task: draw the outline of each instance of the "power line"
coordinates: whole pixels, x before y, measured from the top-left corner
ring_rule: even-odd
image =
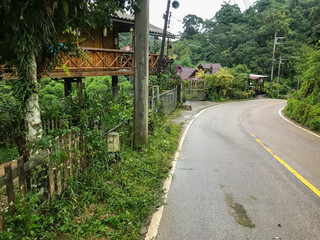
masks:
[[[180,20],[172,15],[170,16],[179,22],[182,23],[184,22]]]

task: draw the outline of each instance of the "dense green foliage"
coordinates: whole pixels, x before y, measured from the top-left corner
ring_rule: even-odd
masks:
[[[313,130],[320,132],[320,49],[318,48],[316,49],[306,49],[304,56],[303,62],[299,65],[303,72],[302,73],[303,82],[300,90],[294,93],[292,98],[288,99],[288,104],[285,109],[285,113],[290,117],[300,123],[311,128]]]
[[[174,88],[178,85],[177,84],[181,83],[181,79],[175,72],[175,70],[172,71],[167,73],[160,73],[156,76],[150,76],[149,87],[149,93],[151,94],[152,85],[153,86],[157,86],[159,87],[159,91],[162,92],[173,89]]]
[[[248,78],[250,70],[244,65],[239,65],[232,68],[225,67],[220,69],[217,73],[213,74],[205,74],[202,70],[198,71],[196,77],[199,79],[206,79],[206,99],[214,101],[219,101],[233,99],[243,99],[250,98],[255,96],[255,91],[249,89],[248,82]]]
[[[13,92],[13,86],[14,82],[13,81],[9,83],[4,82],[0,82],[0,164],[16,158],[20,156],[17,149],[17,145],[18,138],[21,133],[20,127],[21,121],[22,112],[20,111],[21,105],[20,98],[17,98]]]
[[[276,76],[279,56],[287,59],[281,68],[281,76],[290,80],[286,83],[292,88],[296,88],[297,82],[296,73],[294,67],[298,59],[290,58],[292,56],[301,56],[301,47],[305,44],[314,45],[320,38],[320,2],[317,0],[307,0],[303,1],[291,0],[286,1],[282,0],[258,0],[255,4],[244,12],[241,12],[239,6],[225,3],[212,19],[208,19],[204,20],[197,16],[193,15],[187,15],[183,20],[185,28],[180,40],[173,43],[173,56],[178,64],[184,67],[196,66],[200,62],[208,62],[219,63],[224,67],[232,67],[239,64],[245,64],[254,73],[259,74],[270,75],[272,59],[273,44],[275,32],[277,32],[277,36],[284,37],[281,44],[276,46],[276,58],[274,75]]]
[[[69,122],[69,117],[73,117],[73,125],[76,126],[80,123],[79,119],[83,114],[87,114],[91,116],[91,122],[100,125],[105,129],[111,129],[120,123],[124,120],[132,118],[133,106],[133,100],[131,96],[133,89],[132,84],[124,77],[119,77],[119,85],[120,89],[118,98],[112,97],[111,77],[89,77],[84,79],[86,88],[83,92],[83,100],[81,105],[79,105],[78,96],[78,91],[75,84],[72,85],[72,94],[68,97],[64,97],[64,87],[62,82],[56,80],[46,79],[42,79],[42,84],[39,93],[39,98],[42,122],[50,120],[57,119],[62,121],[62,128],[68,128]],[[16,81],[0,82],[0,146],[1,150],[0,159],[0,163],[12,160],[19,156],[17,149],[17,138],[20,133],[20,122],[22,111],[19,110],[22,104],[19,97],[17,97],[13,90]]]
[[[0,232],[0,239],[122,239],[140,239],[145,232],[141,231],[146,222],[147,218],[161,202],[162,188],[162,180],[167,177],[171,164],[171,157],[177,146],[177,141],[181,127],[170,123],[171,132],[167,133],[163,119],[158,119],[154,124],[154,130],[150,134],[149,148],[136,151],[126,145],[122,144],[119,160],[114,160],[112,156],[107,154],[107,145],[102,133],[97,130],[87,131],[89,148],[92,154],[90,158],[89,168],[78,176],[70,179],[68,187],[55,201],[45,204],[41,208],[46,214],[38,215],[35,210],[39,204],[37,193],[29,193],[27,199],[27,207],[23,208],[21,202],[17,205],[18,217],[11,218],[5,211],[6,231]],[[36,175],[41,175],[40,172],[44,170],[40,168]],[[59,154],[56,161],[64,154]],[[131,135],[129,128],[127,134]]]

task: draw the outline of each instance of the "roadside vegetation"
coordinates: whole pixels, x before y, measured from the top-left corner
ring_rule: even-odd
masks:
[[[116,99],[112,96],[111,85],[111,77],[89,77],[84,79],[86,88],[83,94],[83,100],[79,106],[78,91],[73,83],[71,95],[67,97],[64,96],[64,87],[62,82],[49,79],[42,79],[39,95],[41,118],[43,124],[48,121],[55,120],[61,121],[62,125],[61,128],[66,130],[69,126],[71,120],[76,127],[80,123],[79,120],[83,114],[89,114],[91,123],[99,125],[104,129],[111,129],[123,121],[132,118],[132,113],[133,101],[132,96],[133,88],[131,83],[124,77],[119,77],[119,95]],[[24,109],[22,104],[23,100],[15,88],[18,80],[12,80],[4,82],[0,82],[0,118],[1,122],[0,131],[0,147],[2,150],[0,156],[0,164],[15,159],[21,155],[22,149],[19,153],[19,148],[23,148],[25,142],[21,141],[24,129],[21,129],[20,121],[23,126],[22,118]],[[57,135],[59,131],[50,130],[49,135]]]
[[[47,189],[48,180],[46,161],[32,173],[32,187],[26,198],[26,207],[23,206],[23,202],[19,195],[16,205],[17,213],[12,217],[6,207],[4,214],[6,230],[0,232],[0,239],[140,239],[146,232],[148,225],[148,218],[162,202],[162,184],[170,169],[172,157],[176,149],[181,127],[168,122],[160,115],[150,115],[149,130],[149,147],[134,149],[132,145],[132,120],[133,108],[132,85],[126,77],[119,77],[120,94],[116,98],[112,95],[111,77],[89,77],[83,80],[87,87],[83,91],[81,104],[78,97],[79,91],[74,83],[70,96],[64,98],[64,91],[62,82],[49,79],[43,79],[39,94],[40,109],[43,122],[53,119],[61,120],[61,127],[43,133],[42,138],[28,145],[30,151],[48,148],[50,141],[54,143],[54,138],[68,132],[72,121],[72,131],[81,131],[87,138],[87,146],[89,153],[87,168],[81,170],[79,175],[71,177],[68,181],[68,187],[51,202],[44,201],[47,195],[47,190],[39,195],[39,189]],[[1,147],[6,150],[1,152],[2,162],[9,161],[19,156],[15,143],[9,133],[19,131],[19,125],[12,125],[11,119],[19,118],[20,114],[19,107],[20,101],[13,91],[15,80],[0,83],[2,89],[0,97],[6,100],[0,109],[5,113],[2,117],[2,136],[9,136],[6,141],[1,142]],[[125,120],[129,122],[119,129],[120,139],[120,152],[116,155],[108,153],[106,134],[109,130]],[[160,78],[150,80],[155,84],[161,84],[163,90],[173,87],[173,83],[168,75],[164,75]],[[61,149],[50,157],[59,164],[69,153]],[[82,152],[76,152],[77,156],[81,157]]]
[[[235,99],[246,99],[254,97],[256,94],[254,90],[248,88],[248,79],[250,71],[245,65],[238,65],[231,68],[224,67],[220,69],[217,73],[213,74],[204,74],[203,70],[199,70],[196,76],[199,79],[204,79],[206,88],[206,99],[210,101],[223,101]],[[185,82],[185,88],[188,88],[188,82]],[[185,96],[186,98],[189,96]]]
[[[71,178],[67,189],[54,201],[39,206],[39,199],[37,190],[27,195],[27,207],[23,208],[21,200],[16,206],[18,212],[16,217],[11,217],[9,213],[5,212],[6,226],[6,231],[0,232],[0,239],[123,239],[141,239],[146,232],[148,223],[148,218],[162,202],[162,182],[167,177],[171,164],[172,156],[177,147],[177,142],[181,127],[170,123],[164,124],[165,119],[159,118],[153,122],[153,130],[149,136],[149,147],[136,150],[125,144],[121,144],[121,150],[117,158],[107,153],[107,145],[104,137],[99,138],[99,131],[95,130],[91,132],[92,138],[88,147],[92,151],[88,168],[77,177]],[[39,179],[43,170],[40,168],[34,175]],[[39,210],[44,214],[38,215]],[[64,156],[61,152],[58,156]],[[170,132],[166,131],[170,127]]]
[[[299,66],[302,72],[302,78],[303,82],[300,90],[295,92],[292,97],[288,99],[288,103],[285,109],[285,114],[296,121],[306,126],[315,131],[320,132],[320,51],[319,47],[315,48],[306,48],[303,58],[304,60]]]

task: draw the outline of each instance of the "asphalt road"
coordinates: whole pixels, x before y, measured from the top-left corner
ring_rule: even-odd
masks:
[[[182,147],[158,231],[157,240],[193,240],[224,239],[231,240],[235,239],[254,240],[274,239],[291,240],[320,240],[320,198],[263,147],[256,139],[260,140],[262,144],[295,170],[316,188],[320,190],[320,138],[297,128],[280,117],[279,110],[287,103],[281,100],[261,99],[249,101],[228,103],[214,106],[198,116],[191,126]]]

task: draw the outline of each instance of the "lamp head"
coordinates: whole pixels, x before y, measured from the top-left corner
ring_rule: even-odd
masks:
[[[175,1],[172,2],[172,7],[175,9],[179,8],[179,2],[175,0]]]

